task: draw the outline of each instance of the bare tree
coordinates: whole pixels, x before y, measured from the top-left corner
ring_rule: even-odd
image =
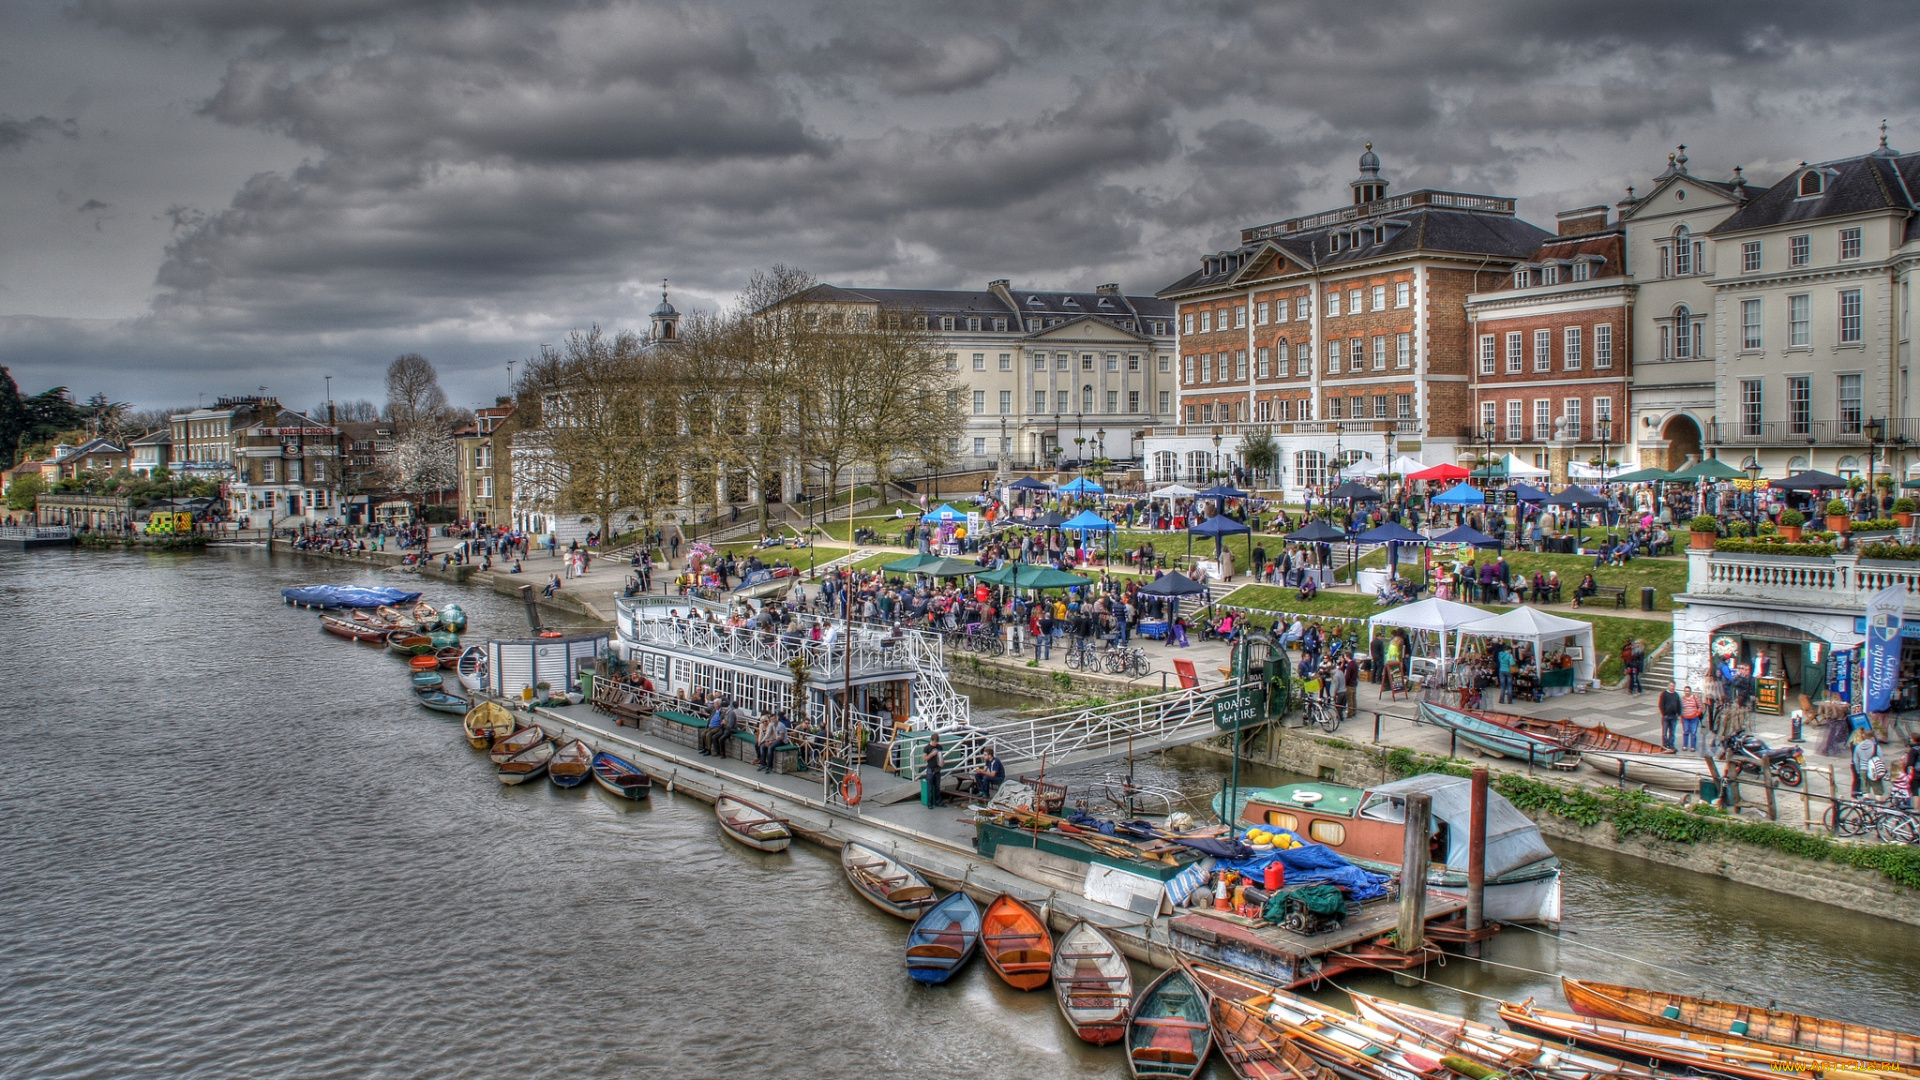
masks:
[[[381,419],[380,407],[373,402],[363,399],[356,400],[336,400],[332,402],[334,422],[371,422]],[[325,421],[328,415],[328,402],[322,401],[315,405],[307,415],[319,420]]]
[[[631,507],[649,525],[660,502],[678,499],[679,452],[685,443],[681,410],[683,381],[677,365],[659,350],[645,349],[637,336],[626,331],[609,338],[597,327],[570,335],[565,347],[540,377],[551,381],[541,395],[541,438],[551,461],[553,509],[592,512],[607,536],[616,530],[615,510]]]
[[[427,358],[417,353],[400,355],[389,367],[386,376],[387,400],[387,417],[403,430],[419,425],[437,426],[443,423],[448,407],[448,399],[439,384],[436,370]]]

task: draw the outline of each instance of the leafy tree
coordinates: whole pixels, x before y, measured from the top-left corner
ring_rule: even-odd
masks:
[[[1249,471],[1256,476],[1272,477],[1280,462],[1280,449],[1270,430],[1265,428],[1254,431],[1248,431],[1242,435],[1239,451],[1242,460]]]
[[[16,383],[4,366],[0,366],[0,468],[11,468],[16,462],[19,449],[27,427],[28,417]]]
[[[73,401],[66,387],[58,386],[26,399],[22,403],[25,414],[25,424],[22,439],[22,445],[30,445],[51,440],[64,433],[84,428],[85,414]]]
[[[12,481],[7,488],[6,503],[9,508],[16,511],[30,511],[34,509],[37,496],[46,492],[46,485],[42,477],[37,473],[29,473]]]
[[[412,494],[445,491],[458,486],[457,449],[453,439],[446,431],[427,426],[418,426],[399,436],[386,463],[388,484],[397,491]]]

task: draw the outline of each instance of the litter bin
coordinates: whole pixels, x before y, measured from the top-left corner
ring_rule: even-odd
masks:
[[[1646,612],[1655,612],[1655,587],[1643,586],[1641,590],[1641,611]]]

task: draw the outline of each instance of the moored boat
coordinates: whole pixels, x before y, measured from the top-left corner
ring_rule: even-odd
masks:
[[[1421,720],[1454,731],[1461,740],[1482,751],[1499,756],[1557,768],[1572,768],[1579,761],[1579,752],[1552,739],[1513,727],[1489,714],[1453,708],[1424,700],[1420,706]]]
[[[594,752],[584,741],[575,739],[562,746],[551,759],[548,766],[548,779],[558,787],[574,787],[585,781],[590,776]]]
[[[472,704],[468,698],[448,693],[436,687],[418,687],[415,691],[419,703],[429,709],[440,712],[463,716],[470,710]]]
[[[444,684],[444,679],[437,670],[427,670],[423,671],[414,671],[410,676],[411,683],[416,689],[423,688],[441,689]]]
[[[1598,1075],[1628,1080],[1653,1080],[1660,1075],[1650,1068],[1556,1044],[1548,1044],[1531,1036],[1347,989],[1360,1017],[1374,1026],[1398,1031],[1498,1071],[1520,1069],[1541,1080],[1587,1080]]]
[[[487,661],[484,647],[476,645],[465,648],[460,655],[455,668],[460,682],[470,690],[481,690],[485,684]]]
[[[323,615],[320,620],[322,630],[337,636],[361,642],[378,644],[385,640],[386,631],[374,625]]]
[[[1033,990],[1045,985],[1051,976],[1053,945],[1050,934],[1035,911],[1024,902],[1008,894],[1001,894],[989,904],[982,918],[982,948],[991,967],[1008,985],[1021,990]]]
[[[722,794],[715,803],[716,815],[723,830],[739,842],[765,852],[778,852],[786,849],[791,843],[792,833],[786,822],[770,811],[756,804],[730,794]]]
[[[442,630],[433,632],[427,635],[431,643],[436,651],[449,648],[459,649],[459,635]]]
[[[888,914],[911,921],[918,919],[937,899],[934,889],[917,873],[903,864],[864,844],[850,841],[841,849],[843,871],[850,883],[863,897]]]
[[[1094,924],[1081,920],[1074,923],[1055,945],[1052,978],[1057,1002],[1062,1013],[1079,1038],[1094,1045],[1104,1045],[1124,1039],[1134,990],[1130,964],[1114,942]]]
[[[411,625],[411,619],[398,609],[389,605],[383,605],[374,609],[374,615],[391,629],[398,629]]]
[[[1135,1077],[1191,1078],[1198,1074],[1213,1043],[1208,1006],[1183,968],[1176,967],[1168,969],[1144,990],[1131,1008],[1126,1041],[1130,1074]]]
[[[981,912],[965,891],[955,891],[928,909],[916,922],[907,939],[906,962],[909,976],[922,984],[935,985],[947,982],[971,957],[980,944]]]
[[[548,740],[548,735],[543,729],[536,725],[513,731],[505,737],[494,742],[490,749],[490,759],[496,764],[500,764],[539,743]]]
[[[440,665],[438,657],[431,653],[424,653],[408,657],[408,663],[410,668],[415,671],[428,671],[438,669]]]
[[[649,798],[651,791],[651,778],[644,770],[620,757],[601,751],[593,756],[591,767],[592,776],[599,787],[624,798],[638,800]]]
[[[476,750],[490,750],[496,742],[514,734],[515,721],[510,711],[495,702],[483,702],[469,710],[463,719],[463,725],[469,745]]]
[[[439,668],[450,670],[456,669],[462,653],[458,647],[444,647],[436,650],[434,654]]]
[[[1337,1074],[1307,1053],[1292,1032],[1270,1020],[1259,1007],[1223,998],[1215,998],[1208,1001],[1217,1051],[1239,1080],[1337,1080]]]
[[[508,785],[518,785],[539,775],[547,769],[550,761],[557,751],[554,742],[543,740],[501,763],[499,767],[499,781]]]
[[[431,638],[406,630],[395,630],[388,633],[386,637],[387,645],[390,651],[402,657],[409,657],[432,652]]]
[[[1441,1073],[1440,1052],[1403,1033],[1374,1026],[1358,1017],[1281,989],[1253,981],[1223,967],[1188,959],[1183,962],[1193,980],[1211,1004],[1232,1003],[1241,1009],[1257,1011],[1266,1023],[1277,1027],[1295,1040],[1299,1048],[1343,1077],[1367,1080],[1416,1080]]]
[[[447,630],[457,634],[466,632],[468,623],[468,617],[462,608],[456,604],[448,604],[440,609],[440,625]]]
[[[1652,1027],[1685,1029],[1868,1061],[1887,1062],[1910,1067],[1920,1064],[1920,1035],[1801,1014],[1772,1008],[1563,977],[1562,986],[1571,1009],[1584,1016],[1625,1021]]]
[[[1887,1062],[1874,1067],[1853,1059],[1811,1055],[1805,1050],[1748,1041],[1730,1036],[1589,1017],[1539,1008],[1531,1001],[1500,1004],[1499,1017],[1510,1027],[1546,1040],[1578,1046],[1599,1053],[1687,1074],[1725,1077],[1729,1080],[1779,1080],[1783,1077],[1803,1077],[1812,1080],[1864,1080],[1869,1077],[1915,1076]]]
[[[412,607],[412,622],[423,632],[429,632],[438,627],[440,620],[439,612],[431,605],[422,600]]]

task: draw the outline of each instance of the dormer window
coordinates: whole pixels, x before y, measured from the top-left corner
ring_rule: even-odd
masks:
[[[1824,174],[1818,170],[1809,170],[1800,177],[1799,195],[1803,197],[1823,194],[1825,183]]]
[[[1037,296],[1030,296],[1027,301],[1028,306],[1044,306],[1042,300]]]
[[[1341,234],[1337,233],[1329,234],[1329,252],[1338,252],[1341,247]]]
[[[1525,288],[1529,286],[1529,272],[1525,267],[1515,268],[1513,276],[1513,288]]]
[[[1109,299],[1103,297],[1097,301],[1097,306],[1103,308],[1112,308],[1113,305]]]
[[[1559,276],[1559,265],[1548,263],[1541,268],[1541,284],[1546,285],[1553,285],[1558,284]]]
[[[1076,299],[1070,296],[1063,298],[1062,302],[1063,306],[1078,306]]]
[[[1571,267],[1571,280],[1577,282],[1590,280],[1591,268],[1591,263],[1583,259],[1573,263]]]

